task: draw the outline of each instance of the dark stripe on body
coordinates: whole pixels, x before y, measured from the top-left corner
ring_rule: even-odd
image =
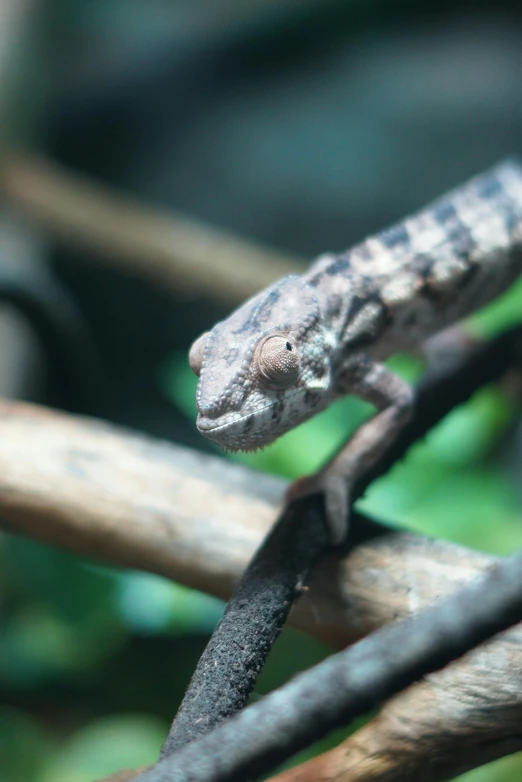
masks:
[[[503,193],[503,188],[501,183],[495,175],[482,176],[477,182],[476,191],[481,198],[487,201],[491,200]]]
[[[249,433],[252,429],[255,423],[255,418],[256,418],[255,414],[250,414],[244,421],[242,433],[245,434]]]
[[[487,201],[496,200],[495,209],[502,215],[507,231],[511,235],[522,219],[522,210],[517,210],[516,205],[504,188],[498,177],[492,175],[486,178],[479,179],[477,190],[478,195],[483,199]]]
[[[271,315],[274,305],[278,302],[281,295],[276,289],[272,289],[263,301],[255,307],[241,327],[231,332],[233,334],[239,334],[255,330],[260,330],[263,325],[267,323]]]
[[[393,318],[391,313],[377,292],[374,291],[362,296],[355,295],[346,314],[341,330],[340,329],[341,338],[346,347],[351,350],[355,347],[360,347],[367,344],[371,344],[384,328],[389,326],[393,323]],[[379,308],[379,312],[370,325],[372,327],[366,332],[361,333],[352,339],[348,340],[347,335],[350,324],[365,307],[372,303],[377,304]]]
[[[434,219],[441,225],[445,225],[452,220],[458,219],[457,211],[453,203],[449,199],[443,201],[435,206],[432,211]]]
[[[456,256],[470,261],[470,257],[476,246],[471,230],[463,223],[459,216],[458,210],[449,198],[437,204],[432,211],[432,215],[435,221],[443,228],[446,233],[452,249]]]
[[[387,248],[392,249],[399,247],[399,246],[405,248],[410,244],[410,238],[408,230],[404,223],[399,223],[378,233],[377,239]]]
[[[344,253],[333,257],[330,263],[326,266],[322,268],[315,274],[306,280],[307,284],[316,287],[322,283],[326,276],[333,277],[338,275],[348,277],[350,276],[351,264],[349,258],[350,252],[346,252]]]
[[[348,257],[345,255],[340,255],[335,259],[331,265],[327,267],[326,272],[329,276],[334,276],[342,273],[347,271],[350,267],[350,263]]]

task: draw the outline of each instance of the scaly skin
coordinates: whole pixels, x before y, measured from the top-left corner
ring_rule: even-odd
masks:
[[[227,450],[253,450],[267,444],[321,410],[339,396],[350,393],[372,402],[380,411],[355,434],[341,457],[298,486],[297,493],[321,489],[327,493],[327,510],[338,539],[342,531],[341,516],[346,516],[350,483],[376,458],[409,418],[412,390],[379,362],[396,352],[417,349],[425,340],[496,297],[516,279],[522,269],[522,166],[510,159],[446,195],[423,210],[340,255],[323,255],[315,261],[305,275],[285,277],[255,296],[194,343],[190,353],[191,366],[199,376],[197,399],[199,432]]]

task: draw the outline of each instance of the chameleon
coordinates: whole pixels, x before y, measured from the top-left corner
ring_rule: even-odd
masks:
[[[189,351],[189,365],[199,377],[196,394],[198,431],[228,451],[251,451],[263,447],[347,394],[358,396],[376,407],[376,413],[359,427],[340,453],[315,475],[298,479],[289,497],[322,491],[333,543],[342,541],[347,529],[350,488],[359,475],[379,458],[412,416],[413,389],[382,362],[396,352],[417,352],[432,336],[444,331],[506,290],[522,272],[522,162],[509,158],[446,194],[423,209],[340,254],[327,253],[318,257],[304,274],[285,276],[253,297],[195,341]]]

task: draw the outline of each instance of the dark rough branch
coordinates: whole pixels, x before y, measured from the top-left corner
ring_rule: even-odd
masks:
[[[522,555],[517,554],[492,567],[485,575],[410,619],[390,625],[297,677],[288,684],[223,723],[212,732],[137,777],[138,782],[232,782],[260,775],[336,727],[353,719],[431,671],[437,670],[495,634],[522,620]]]
[[[312,565],[327,545],[328,539],[320,503],[316,501],[295,503],[282,517],[254,557],[228,604],[223,618],[214,632],[200,660],[162,750],[162,756],[171,754],[196,738],[207,733],[220,722],[243,707],[251,694],[261,669],[288,616],[290,610]]]

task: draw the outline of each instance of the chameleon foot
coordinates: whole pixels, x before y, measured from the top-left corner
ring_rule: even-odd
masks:
[[[338,546],[346,537],[349,525],[350,497],[350,483],[348,478],[326,471],[296,479],[290,486],[285,495],[286,502],[290,502],[299,498],[316,494],[324,495],[326,519],[332,544]]]

